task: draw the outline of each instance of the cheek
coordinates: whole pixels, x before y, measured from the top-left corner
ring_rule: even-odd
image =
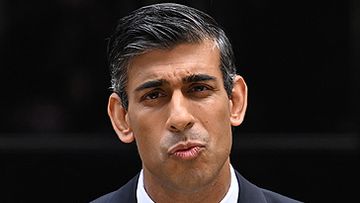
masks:
[[[213,100],[209,101],[205,103],[199,104],[198,108],[198,112],[195,114],[199,116],[199,120],[202,120],[205,125],[209,128],[216,131],[221,131],[228,127],[226,126],[231,126],[230,119],[230,105],[229,100],[219,97],[221,98],[216,98]]]
[[[207,106],[202,108],[202,112],[197,113],[203,118],[203,122],[204,127],[208,132],[210,136],[211,140],[213,140],[212,144],[214,149],[219,150],[224,150],[228,151],[231,146],[232,139],[231,130],[230,114],[229,105],[229,100],[216,100],[217,102],[212,103]]]
[[[159,151],[159,145],[162,133],[160,126],[161,121],[153,114],[150,115],[137,113],[136,115],[130,113],[129,118],[130,126],[133,132],[138,150],[140,156],[143,162],[148,164],[155,163],[159,162],[159,158],[157,155],[162,154]]]

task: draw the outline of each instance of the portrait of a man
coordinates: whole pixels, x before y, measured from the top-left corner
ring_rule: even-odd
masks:
[[[231,45],[224,32],[210,16],[196,9],[182,5],[166,3],[142,7],[120,20],[109,42],[109,55],[113,92],[109,98],[108,111],[114,130],[122,142],[127,143],[135,142],[142,162],[142,171],[123,187],[116,191],[101,197],[93,202],[242,202],[298,202],[280,194],[259,188],[249,182],[233,168],[229,157],[232,145],[232,128],[241,124],[245,115],[247,104],[247,87],[243,78],[237,74]]]

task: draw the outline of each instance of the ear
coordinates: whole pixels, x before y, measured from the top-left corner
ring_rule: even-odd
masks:
[[[233,127],[234,126],[239,126],[243,121],[245,114],[247,106],[247,88],[246,84],[244,80],[241,76],[237,75],[236,76],[234,80],[234,83],[230,100],[230,113],[231,113],[230,117],[230,121]]]
[[[126,110],[123,108],[120,97],[115,93],[112,93],[109,98],[108,105],[108,109],[107,107],[109,117],[110,117],[112,125],[116,133],[121,141],[125,143],[130,143],[134,141],[134,136],[129,124],[128,114]]]

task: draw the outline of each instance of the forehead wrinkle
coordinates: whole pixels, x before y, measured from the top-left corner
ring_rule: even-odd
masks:
[[[174,84],[185,81],[184,80],[184,79],[189,77],[192,75],[196,75],[191,69],[185,68],[177,68],[174,70],[169,72],[167,71],[166,70],[167,67],[163,67],[165,68],[160,68],[164,70],[160,70],[160,71],[150,74],[150,75],[143,76],[150,80],[155,80],[162,81],[164,85],[165,84]]]
[[[136,90],[141,90],[147,88],[157,87],[165,85],[176,86],[183,84],[194,83],[192,82],[209,81],[217,81],[217,77],[210,75],[206,73],[202,73],[198,71],[194,72],[188,69],[184,68],[180,68],[170,72],[165,72],[165,74],[157,73],[155,73],[146,77],[150,80],[145,80],[145,82],[140,85]]]

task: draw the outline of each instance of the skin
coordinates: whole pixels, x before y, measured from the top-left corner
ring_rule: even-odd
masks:
[[[127,91],[129,99],[128,111],[122,107],[120,98],[114,92],[109,99],[108,111],[113,127],[122,142],[129,143],[135,141],[141,158],[144,172],[144,183],[146,191],[155,202],[218,202],[225,196],[230,184],[230,162],[229,157],[232,144],[232,137],[231,126],[237,126],[242,123],[245,113],[247,102],[247,88],[243,79],[239,76],[235,76],[234,87],[230,99],[224,88],[222,74],[219,67],[220,63],[219,51],[212,41],[205,39],[202,43],[194,44],[180,44],[169,50],[153,50],[132,59],[129,67]],[[195,153],[187,157],[177,156],[169,152],[180,144],[195,143],[200,146]]]

